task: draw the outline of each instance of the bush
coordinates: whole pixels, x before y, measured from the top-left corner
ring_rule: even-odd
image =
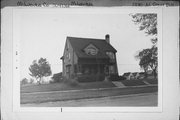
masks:
[[[27,78],[23,78],[20,82],[21,85],[24,85],[28,84],[28,79]]]
[[[119,80],[122,81],[122,80],[126,80],[126,77],[122,76],[119,76]]]
[[[64,84],[65,82],[66,84],[74,87],[74,86],[78,86],[79,85],[77,79],[75,78],[71,79],[68,79],[64,80]]]
[[[122,76],[120,76],[117,74],[112,74],[114,75],[110,75],[109,80],[112,81],[119,81],[126,80],[126,78]]]
[[[124,84],[126,86],[134,86],[147,85],[141,80],[126,80],[121,82],[123,83],[121,84]]]
[[[52,81],[49,83],[54,83],[63,82],[64,80],[63,75],[62,77],[62,72],[59,73],[55,74],[54,74],[52,78]]]
[[[78,82],[90,82],[103,81],[105,79],[105,75],[104,74],[100,74],[98,75],[79,75],[76,77]]]

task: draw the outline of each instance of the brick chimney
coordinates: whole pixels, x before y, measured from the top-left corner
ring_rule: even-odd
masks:
[[[110,36],[111,35],[107,34],[105,36],[105,41],[110,44]]]

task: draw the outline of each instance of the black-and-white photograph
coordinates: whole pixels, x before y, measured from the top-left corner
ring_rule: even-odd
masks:
[[[95,11],[91,12],[87,10],[87,12],[65,9],[57,10],[59,9],[50,10],[26,9],[14,14],[13,28],[14,32],[13,34],[16,39],[15,45],[16,53],[16,68],[19,74],[17,79],[20,91],[20,106],[23,107],[158,107],[158,85],[159,87],[158,60],[159,51],[158,46],[158,14],[151,12],[125,12],[116,10],[116,12]]]

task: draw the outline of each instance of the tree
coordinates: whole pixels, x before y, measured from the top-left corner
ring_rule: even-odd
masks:
[[[157,49],[158,50],[156,45],[158,40],[157,37],[157,14],[150,14],[139,13],[135,14],[131,14],[132,18],[133,18],[133,22],[137,25],[139,25],[139,29],[140,31],[144,31],[146,35],[148,35],[152,36],[151,41],[153,43],[152,48],[144,49],[138,53],[135,57],[139,59],[140,60],[139,64],[141,68],[143,68],[146,73],[149,69],[153,70],[153,73],[156,78],[157,76],[157,71],[158,73],[157,66],[158,68],[158,63],[157,59],[158,55]]]
[[[158,55],[157,48],[156,46],[151,47],[153,48],[144,49],[138,53],[135,57],[138,59],[140,59],[140,62],[139,63],[140,67],[144,69],[145,73],[149,70],[152,70],[153,72],[154,77],[156,78],[157,76],[157,67],[158,65],[157,58],[158,60],[157,55]]]
[[[33,61],[29,68],[30,74],[32,77],[35,77],[38,83],[41,84],[42,78],[45,77],[50,76],[52,74],[51,70],[50,65],[45,58],[40,58],[38,61],[36,60]]]
[[[135,14],[131,14],[132,18],[133,18],[133,22],[137,25],[139,25],[139,29],[140,31],[144,31],[145,33],[145,34],[153,36],[152,37],[152,38],[151,40],[154,45],[157,43],[157,14],[152,14],[154,13],[150,14],[139,13]]]

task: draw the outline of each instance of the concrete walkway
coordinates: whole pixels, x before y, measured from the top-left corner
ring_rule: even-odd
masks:
[[[117,87],[121,88],[125,88],[126,86],[120,82],[118,81],[113,81],[112,83]]]

